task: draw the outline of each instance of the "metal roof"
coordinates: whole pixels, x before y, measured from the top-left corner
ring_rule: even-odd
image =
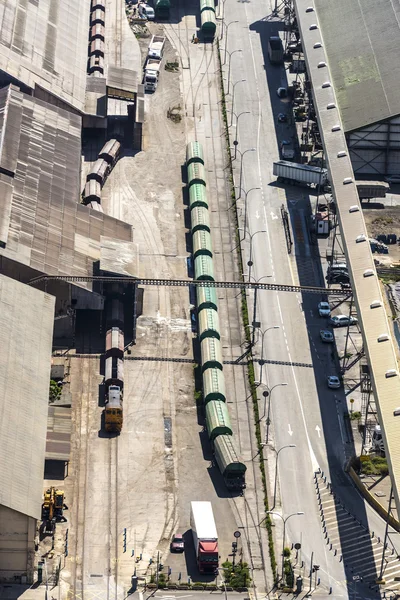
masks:
[[[0,195],[0,205],[4,210],[0,212],[0,241],[7,245],[0,249],[0,255],[28,266],[37,271],[51,275],[66,274],[93,274],[93,262],[100,260],[101,242],[102,235],[117,240],[132,241],[132,229],[130,225],[78,203],[80,198],[81,118],[71,113],[25,94],[10,86],[0,90],[0,119],[3,114],[3,121],[0,125],[0,169],[6,169],[10,176],[0,175],[0,193],[5,186],[5,196]]]
[[[0,0],[0,69],[33,89],[38,86],[53,93],[79,110],[83,111],[85,102],[86,71],[89,24],[90,1],[84,0],[65,0],[61,1],[47,0]]]
[[[368,360],[372,384],[377,410],[382,431],[397,511],[400,511],[400,415],[395,417],[395,412],[400,406],[400,375],[390,327],[383,302],[380,283],[376,271],[350,160],[334,87],[325,85],[332,80],[328,67],[317,67],[322,62],[327,62],[325,49],[321,43],[321,33],[315,10],[310,10],[313,6],[312,0],[296,0],[295,4],[298,22],[309,75],[312,82],[312,91],[336,206],[339,223],[365,350]]]
[[[45,456],[46,460],[55,460],[68,462],[70,459],[72,422],[71,419],[71,408],[67,406],[49,406],[48,409],[47,432],[46,449]]]
[[[42,500],[50,372],[55,301],[54,297],[0,274],[0,456],[0,504],[14,510],[35,518],[40,518]]]
[[[340,109],[344,130],[347,132],[400,114],[400,96],[398,92],[398,83],[400,79],[400,63],[398,59],[400,52],[400,0],[336,0],[332,1],[314,0],[327,58],[329,63],[332,79],[335,86],[337,101]]]
[[[138,77],[137,72],[131,69],[110,65],[109,64],[107,75],[107,86],[121,90],[136,93],[138,90]]]

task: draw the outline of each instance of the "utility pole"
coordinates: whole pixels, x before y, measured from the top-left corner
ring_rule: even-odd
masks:
[[[310,593],[311,593],[312,587],[312,583],[313,565],[313,553],[314,555],[313,551],[311,554],[311,558],[310,575],[309,592]]]

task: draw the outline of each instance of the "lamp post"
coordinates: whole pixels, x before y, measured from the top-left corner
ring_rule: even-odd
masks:
[[[254,292],[253,316],[252,324],[253,326],[252,341],[252,345],[254,345],[255,336],[256,320],[257,305],[258,287],[255,287]],[[274,277],[271,275],[266,275],[261,277],[257,280],[253,277],[253,278],[256,284],[262,281],[262,279]]]
[[[235,88],[237,84],[242,82],[246,82],[246,79],[242,79],[237,81],[233,84],[232,103],[231,112],[231,121],[230,126],[232,126],[233,122],[234,107],[235,89]]]
[[[279,383],[272,387],[269,391],[268,398],[269,396],[268,408],[268,412],[266,424],[267,424],[266,433],[266,439],[265,443],[268,444],[269,438],[270,415],[271,401],[271,397],[273,389],[280,386],[286,386],[289,384],[285,383]]]
[[[234,23],[238,23],[240,21],[236,20],[230,21],[230,22],[226,24],[223,18],[222,20],[221,35],[220,39],[222,40],[223,38],[223,27],[225,23],[226,32],[225,47],[225,53],[223,65],[225,64],[226,60],[226,53],[228,38],[228,34],[229,26]]]
[[[239,182],[239,195],[237,199],[241,198],[242,185],[243,165],[243,160],[246,153],[251,152],[255,152],[257,148],[250,148],[242,152],[239,149],[238,151],[241,157],[240,169]]]
[[[296,516],[304,515],[304,511],[299,511],[295,513],[293,513],[289,515],[285,518],[279,513],[272,511],[267,511],[267,514],[272,514],[278,516],[282,519],[284,525],[283,526],[283,537],[282,558],[282,581],[284,577],[284,554],[285,544],[286,524],[287,522],[291,517]]]
[[[264,364],[264,337],[267,332],[272,329],[280,329],[280,326],[272,326],[264,330],[259,329],[262,337],[261,353],[260,360],[258,361],[261,368],[260,371],[260,379],[259,384],[262,384],[262,368]],[[271,388],[270,393],[271,393],[273,388]],[[265,416],[265,412],[264,410],[264,415],[262,416]],[[287,385],[286,383],[283,385]],[[279,384],[277,385],[281,385],[283,384]],[[272,386],[275,387],[277,386]]]
[[[279,455],[282,450],[286,448],[296,448],[296,444],[290,444],[282,447],[277,451],[274,447],[274,450],[276,454],[275,477],[274,486],[274,495],[273,506],[271,510],[274,510],[276,505],[276,499],[277,483],[278,467],[278,463]]]
[[[244,114],[251,114],[250,111],[243,111],[237,115],[236,113],[232,111],[236,118],[236,123],[237,124],[233,125],[236,129],[235,134],[235,138],[233,142],[233,143],[235,150],[234,159],[232,160],[236,160],[237,155],[238,137],[238,122],[240,117]],[[261,188],[256,188],[259,189]]]
[[[225,47],[225,54],[227,53],[229,56],[228,76],[228,84],[227,95],[229,94],[230,88],[230,77],[231,65],[232,55],[238,52],[242,52],[242,50],[240,49],[235,50],[231,52],[227,51]]]
[[[262,233],[266,233],[266,230],[259,230],[251,234],[248,231],[247,228],[238,228],[239,231],[242,230],[244,231],[244,237],[239,241],[244,241],[246,237],[246,232],[248,232],[249,233],[250,237],[250,255],[249,260],[247,264],[249,268],[249,277],[248,281],[250,282],[251,274],[251,268],[253,264],[253,259],[252,261],[253,253],[253,239],[257,234]]]

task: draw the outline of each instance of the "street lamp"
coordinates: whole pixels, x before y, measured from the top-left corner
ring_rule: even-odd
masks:
[[[274,497],[272,510],[275,508],[276,504],[276,499],[277,483],[278,467],[278,463],[279,455],[282,450],[286,448],[296,448],[296,444],[290,444],[282,447],[277,451],[275,448],[273,449],[276,454],[275,476],[274,487]]]
[[[228,84],[227,95],[229,94],[230,86],[230,79],[231,63],[232,55],[237,52],[242,52],[242,50],[240,49],[235,50],[231,52],[227,51],[226,46],[225,49],[225,56],[224,65],[226,61],[226,53],[228,53],[229,57],[228,76]]]
[[[249,260],[247,264],[249,268],[249,280],[248,280],[250,283],[251,273],[251,268],[253,264],[253,259],[252,261],[253,253],[253,239],[257,234],[262,233],[266,233],[266,230],[259,230],[252,234],[251,235],[249,231],[250,239],[250,255]],[[244,231],[244,237],[239,241],[244,241],[246,237],[247,228],[238,228],[239,231],[242,230]]]
[[[261,338],[262,336],[261,353],[260,360],[258,361],[261,368],[260,371],[260,379],[259,384],[262,384],[262,368],[264,364],[264,337],[267,332],[272,329],[280,329],[280,326],[272,326],[264,330],[261,330],[260,328]],[[271,394],[273,388],[276,387],[277,386],[273,386],[270,391]],[[287,385],[287,383],[283,384],[276,384],[279,385]],[[265,411],[264,409],[264,415],[262,416],[265,416]]]
[[[231,114],[231,121],[230,126],[232,126],[233,122],[234,107],[235,89],[235,88],[237,84],[242,82],[246,82],[246,79],[242,79],[237,81],[233,84],[233,87],[232,101]]]
[[[232,160],[236,160],[237,155],[238,137],[238,125],[239,117],[243,115],[244,114],[251,114],[250,111],[243,111],[237,115],[236,113],[232,111],[232,112],[236,117],[236,123],[237,124],[233,125],[236,129],[235,134],[235,138],[233,142],[233,144],[235,148],[235,152],[234,159]],[[228,84],[228,88],[229,90],[229,86]]]
[[[284,525],[283,528],[283,537],[282,558],[282,581],[284,577],[284,557],[285,541],[286,527],[286,523],[291,517],[304,515],[304,511],[300,511],[291,514],[285,518],[280,514],[276,512],[272,511],[267,511],[267,514],[272,514],[278,516],[282,519]]]
[[[252,340],[252,345],[254,345],[255,336],[256,320],[257,305],[258,287],[256,286],[254,290],[254,295],[253,314],[253,318],[252,323],[253,327]],[[258,283],[262,281],[262,279],[269,278],[273,277],[273,275],[267,275],[260,277],[257,281],[253,276],[252,279],[254,279],[255,283]],[[258,188],[254,188],[252,189],[256,189]]]
[[[241,152],[239,149],[238,151],[241,157],[240,169],[239,182],[239,195],[237,199],[241,198],[242,185],[243,165],[243,161],[244,157],[247,152],[252,152],[256,151],[256,148],[251,148]]]
[[[268,412],[266,424],[267,424],[266,433],[266,439],[265,443],[268,444],[269,438],[270,415],[271,401],[271,397],[273,389],[280,386],[286,386],[289,384],[285,383],[279,383],[272,387],[269,391],[268,398],[269,396],[268,408]],[[265,414],[265,403],[264,405],[264,416]]]
[[[220,40],[224,39],[223,38],[223,27],[225,23],[226,32],[225,49],[226,51],[228,39],[228,29],[230,25],[234,23],[238,23],[240,21],[236,20],[230,21],[227,25],[224,20],[225,19],[222,19],[221,34]],[[223,66],[225,64],[226,60],[226,52],[225,55]]]

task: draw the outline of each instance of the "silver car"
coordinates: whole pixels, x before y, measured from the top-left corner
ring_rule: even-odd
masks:
[[[343,315],[338,315],[331,317],[330,322],[330,324],[334,327],[338,327],[349,326],[354,325],[358,323],[357,319],[351,316]]]
[[[334,342],[334,336],[332,332],[328,330],[320,330],[320,337],[323,342],[332,343]]]
[[[328,302],[320,302],[318,305],[318,311],[320,316],[323,317],[329,317],[331,313],[330,306]]]
[[[328,376],[327,379],[327,383],[328,387],[332,389],[336,389],[340,388],[341,384],[340,379],[336,376]]]

